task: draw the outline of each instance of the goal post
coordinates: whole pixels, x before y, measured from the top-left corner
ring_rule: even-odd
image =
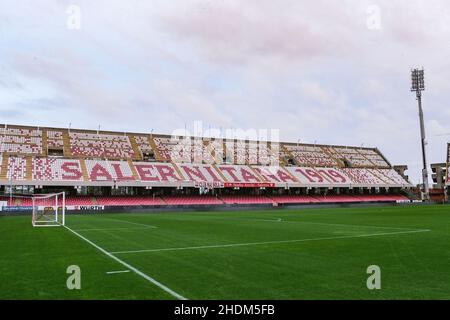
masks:
[[[49,226],[65,226],[65,192],[61,192],[59,193],[35,195],[31,196],[32,202],[32,224],[34,227]]]

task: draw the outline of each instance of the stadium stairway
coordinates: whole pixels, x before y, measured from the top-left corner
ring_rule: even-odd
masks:
[[[64,156],[69,158],[73,155],[72,154],[70,147],[70,140],[68,131],[64,131],[63,134],[63,150]]]
[[[134,135],[128,134],[128,137],[130,141],[131,146],[135,154],[135,159],[138,160],[142,160],[142,154],[135,139]],[[130,163],[131,160],[132,159],[128,159]]]
[[[148,139],[150,145],[154,153],[156,161],[162,161],[164,160],[161,156],[159,152],[159,150],[152,136],[149,136]]]
[[[372,171],[373,175],[375,176],[385,183],[388,183],[392,180],[389,178],[376,168],[372,169]]]
[[[376,164],[372,161],[363,153],[358,149],[356,149],[356,150],[361,157],[370,163],[373,164],[374,168],[376,168]]]
[[[321,146],[320,148],[323,152],[323,153],[327,155],[342,167],[343,165],[343,161],[336,157],[335,156],[332,152],[331,153],[328,147],[325,147]]]
[[[80,159],[80,165],[82,172],[84,181],[88,181],[90,180],[89,177],[85,161],[84,159]]]
[[[7,180],[8,166],[9,159],[8,155],[4,154],[2,156],[1,168],[0,175],[0,179],[3,180]]]
[[[140,180],[139,176],[135,167],[132,160],[130,159],[127,160],[127,161],[133,176],[133,177],[136,181]]]
[[[382,176],[382,180],[385,181],[390,182],[388,181],[393,181],[393,179],[392,179],[386,174],[382,171],[377,168],[373,169],[381,176]]]
[[[158,197],[160,198],[162,203],[164,204],[168,204],[167,203],[164,198],[165,197]]]
[[[295,162],[295,157],[293,155],[288,149],[285,145],[281,145],[280,151],[284,151],[282,152],[287,155],[290,159],[294,159]],[[287,160],[281,157],[281,152],[280,153],[280,162],[284,163],[283,164],[283,165],[287,165],[286,161]]]
[[[26,180],[31,181],[32,179],[32,172],[33,166],[32,161],[33,161],[31,156],[27,156],[26,159]]]
[[[43,156],[47,156],[48,154],[48,139],[47,130],[45,129],[43,130],[42,131],[42,154]]]
[[[211,166],[212,166],[216,173],[218,173],[218,174],[223,181],[227,182],[227,179],[221,170],[220,171],[216,164],[212,164]]]

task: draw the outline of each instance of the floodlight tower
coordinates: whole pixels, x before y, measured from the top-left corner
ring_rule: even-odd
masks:
[[[426,155],[426,146],[425,129],[424,122],[422,105],[421,96],[422,96],[421,92],[425,90],[424,81],[424,72],[423,68],[421,69],[413,69],[411,72],[411,78],[412,82],[411,91],[416,93],[416,97],[418,102],[419,114],[420,125],[421,141],[422,150],[423,166],[422,172],[423,186],[424,197],[427,201],[429,198],[429,188],[428,173]]]

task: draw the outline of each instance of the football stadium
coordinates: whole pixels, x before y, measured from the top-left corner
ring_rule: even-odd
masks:
[[[360,316],[394,300],[450,300],[450,112],[448,106],[449,7],[444,0],[433,0],[433,6],[416,0],[403,3],[388,1],[267,1],[206,0],[170,1],[63,1],[45,0],[37,2],[2,0],[0,9],[0,309],[9,304],[13,310],[45,311],[60,316],[98,302],[100,310],[128,316],[142,306],[145,314],[160,319],[193,319],[231,316],[282,319],[289,313],[306,314],[304,306],[313,305],[313,312],[332,311],[355,302],[368,308]],[[64,312],[52,312],[59,304]]]
[[[195,137],[174,137],[155,134],[108,132],[71,129],[1,125],[2,161],[0,177],[3,190],[1,226],[2,232],[2,298],[53,299],[331,299],[448,298],[448,265],[444,264],[448,235],[448,206],[418,205],[420,201],[404,173],[398,172],[377,148],[231,140]],[[377,293],[365,287],[366,269],[371,263],[374,255],[378,264],[389,270],[390,285]],[[66,272],[49,273],[44,270],[63,270],[73,263],[83,271],[83,290],[66,290]],[[414,291],[410,289],[411,278],[419,279]],[[5,290],[14,283],[15,291]]]

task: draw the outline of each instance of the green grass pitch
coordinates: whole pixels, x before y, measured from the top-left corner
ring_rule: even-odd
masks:
[[[74,233],[64,227],[44,228],[33,228],[29,216],[0,216],[0,299],[176,299],[172,292],[188,299],[450,299],[450,207],[446,206],[386,207],[193,213],[117,214],[66,215],[66,224]],[[67,275],[66,270],[69,265],[78,265],[81,269],[81,290],[68,290],[66,286]],[[381,267],[381,290],[367,290],[367,268],[370,264]],[[112,271],[131,270],[128,272],[107,274]]]

